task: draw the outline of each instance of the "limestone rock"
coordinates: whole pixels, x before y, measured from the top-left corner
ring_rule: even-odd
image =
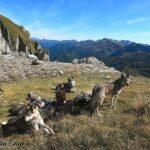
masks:
[[[8,31],[4,26],[1,21],[0,23],[0,28],[1,26],[0,31],[0,55],[5,54],[10,54],[11,50],[10,47],[11,49],[10,44],[11,44],[10,41],[10,36]]]
[[[49,53],[48,49],[44,49],[40,48],[42,49],[38,49],[36,54],[35,54],[38,58],[40,60],[47,61],[51,60],[49,58]]]
[[[106,65],[104,63],[100,61],[95,57],[89,57],[89,58],[75,59],[71,62],[74,64],[97,64]]]
[[[0,16],[0,56],[4,54],[11,54],[15,52],[22,52],[28,54],[35,55],[37,56],[39,60],[49,61],[49,51],[46,49],[41,48],[41,45],[37,42],[30,39],[30,35],[29,31],[26,30],[23,26],[19,26],[7,18],[1,15]]]

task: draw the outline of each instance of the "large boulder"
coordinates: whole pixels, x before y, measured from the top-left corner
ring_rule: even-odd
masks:
[[[97,64],[106,65],[101,61],[100,61],[95,57],[89,57],[89,58],[75,59],[71,62],[74,64]]]
[[[47,61],[51,60],[49,58],[49,51],[50,50],[41,48],[36,51],[38,52],[34,54],[38,57],[39,60]]]

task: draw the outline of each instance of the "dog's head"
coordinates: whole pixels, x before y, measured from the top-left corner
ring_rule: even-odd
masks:
[[[34,115],[34,114],[38,112],[38,106],[34,105],[30,105],[26,106],[26,112],[24,118],[25,116],[25,121],[27,121],[27,122],[33,119]]]
[[[43,108],[45,105],[45,103],[42,98],[38,95],[31,92],[30,92],[27,97],[26,100],[28,101],[32,103],[30,104],[33,104],[39,107],[39,108]]]
[[[129,74],[124,75],[126,74],[121,74],[121,82],[123,85],[128,86],[130,82]]]
[[[75,83],[76,83],[74,79],[74,77],[70,77],[72,78],[68,78],[68,83],[69,83],[71,87],[75,87]]]
[[[33,92],[31,90],[28,94],[26,99],[29,101],[36,100],[41,100],[41,97]]]
[[[62,84],[58,84],[55,89],[56,90],[62,90],[64,87],[64,85]]]

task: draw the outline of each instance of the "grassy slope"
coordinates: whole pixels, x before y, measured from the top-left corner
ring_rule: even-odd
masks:
[[[32,51],[34,52],[35,50],[34,42],[33,41],[29,41],[29,37],[27,35],[22,29],[22,28],[7,18],[1,15],[0,14],[0,19],[3,23],[6,28],[7,28],[10,33],[11,37],[15,40],[18,34],[23,40],[23,42],[27,44],[29,42],[30,42]]]
[[[63,120],[57,121],[49,121],[49,125],[56,131],[56,135],[52,137],[42,134],[41,132],[36,135],[14,135],[2,140],[4,141],[19,142],[23,142],[23,145],[18,147],[21,149],[63,149],[67,150],[76,149],[115,149],[113,150],[122,149],[149,149],[150,145],[149,138],[150,140],[150,130],[149,126],[150,122],[150,113],[147,109],[143,115],[139,116],[132,110],[134,109],[138,112],[142,106],[150,102],[149,98],[150,96],[150,79],[145,78],[141,77],[132,78],[130,86],[126,87],[123,91],[119,97],[117,110],[113,110],[109,109],[106,104],[102,109],[103,117],[99,118],[95,115],[91,117],[85,114],[78,116],[73,116],[69,115],[65,116]],[[40,78],[32,79],[24,81],[19,81],[15,83],[9,84],[4,83],[3,86],[4,90],[6,91],[4,96],[0,98],[0,103],[1,107],[0,114],[0,120],[2,121],[6,119],[6,112],[10,105],[15,104],[19,102],[25,102],[25,98],[28,92],[31,90],[35,91],[45,98],[53,98],[54,94],[51,88],[58,83],[65,81],[68,75],[47,78],[44,79]],[[84,91],[91,91],[94,84],[99,82],[103,83],[108,81],[102,78],[106,75],[92,75],[75,75],[77,82],[77,92]],[[67,98],[70,99],[74,97],[77,93],[73,93],[71,94],[67,94]],[[15,145],[14,147],[6,147],[9,149],[16,149]],[[118,78],[114,76],[113,79]],[[33,143],[34,147],[31,146]]]

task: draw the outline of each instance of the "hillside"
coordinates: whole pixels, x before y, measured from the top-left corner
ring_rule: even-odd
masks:
[[[4,53],[5,51],[10,50],[7,52],[12,51],[25,51],[23,52],[30,51],[28,52],[33,53],[37,52],[37,47],[36,43],[32,40],[30,38],[30,33],[22,26],[20,26],[16,24],[9,19],[1,15],[0,16],[0,33],[1,39],[0,44],[1,48],[0,49],[1,52],[3,49]],[[4,49],[4,47],[2,47],[2,45],[8,45],[8,46],[7,50]]]
[[[123,41],[119,41],[105,38],[105,39],[94,41],[90,40],[82,41],[76,41],[72,40],[70,41],[68,40],[64,41],[44,40],[39,40],[40,44],[44,47],[49,49],[51,53],[51,60],[55,60],[67,62],[71,62],[72,60],[77,58],[78,59],[85,57],[95,56],[96,57],[100,60],[104,61],[108,66],[114,67],[119,70],[122,71],[126,70],[134,74],[141,74],[146,76],[150,76],[149,66],[148,59],[150,59],[149,54],[150,56],[150,47],[149,45],[139,44],[134,42],[122,40]]]

